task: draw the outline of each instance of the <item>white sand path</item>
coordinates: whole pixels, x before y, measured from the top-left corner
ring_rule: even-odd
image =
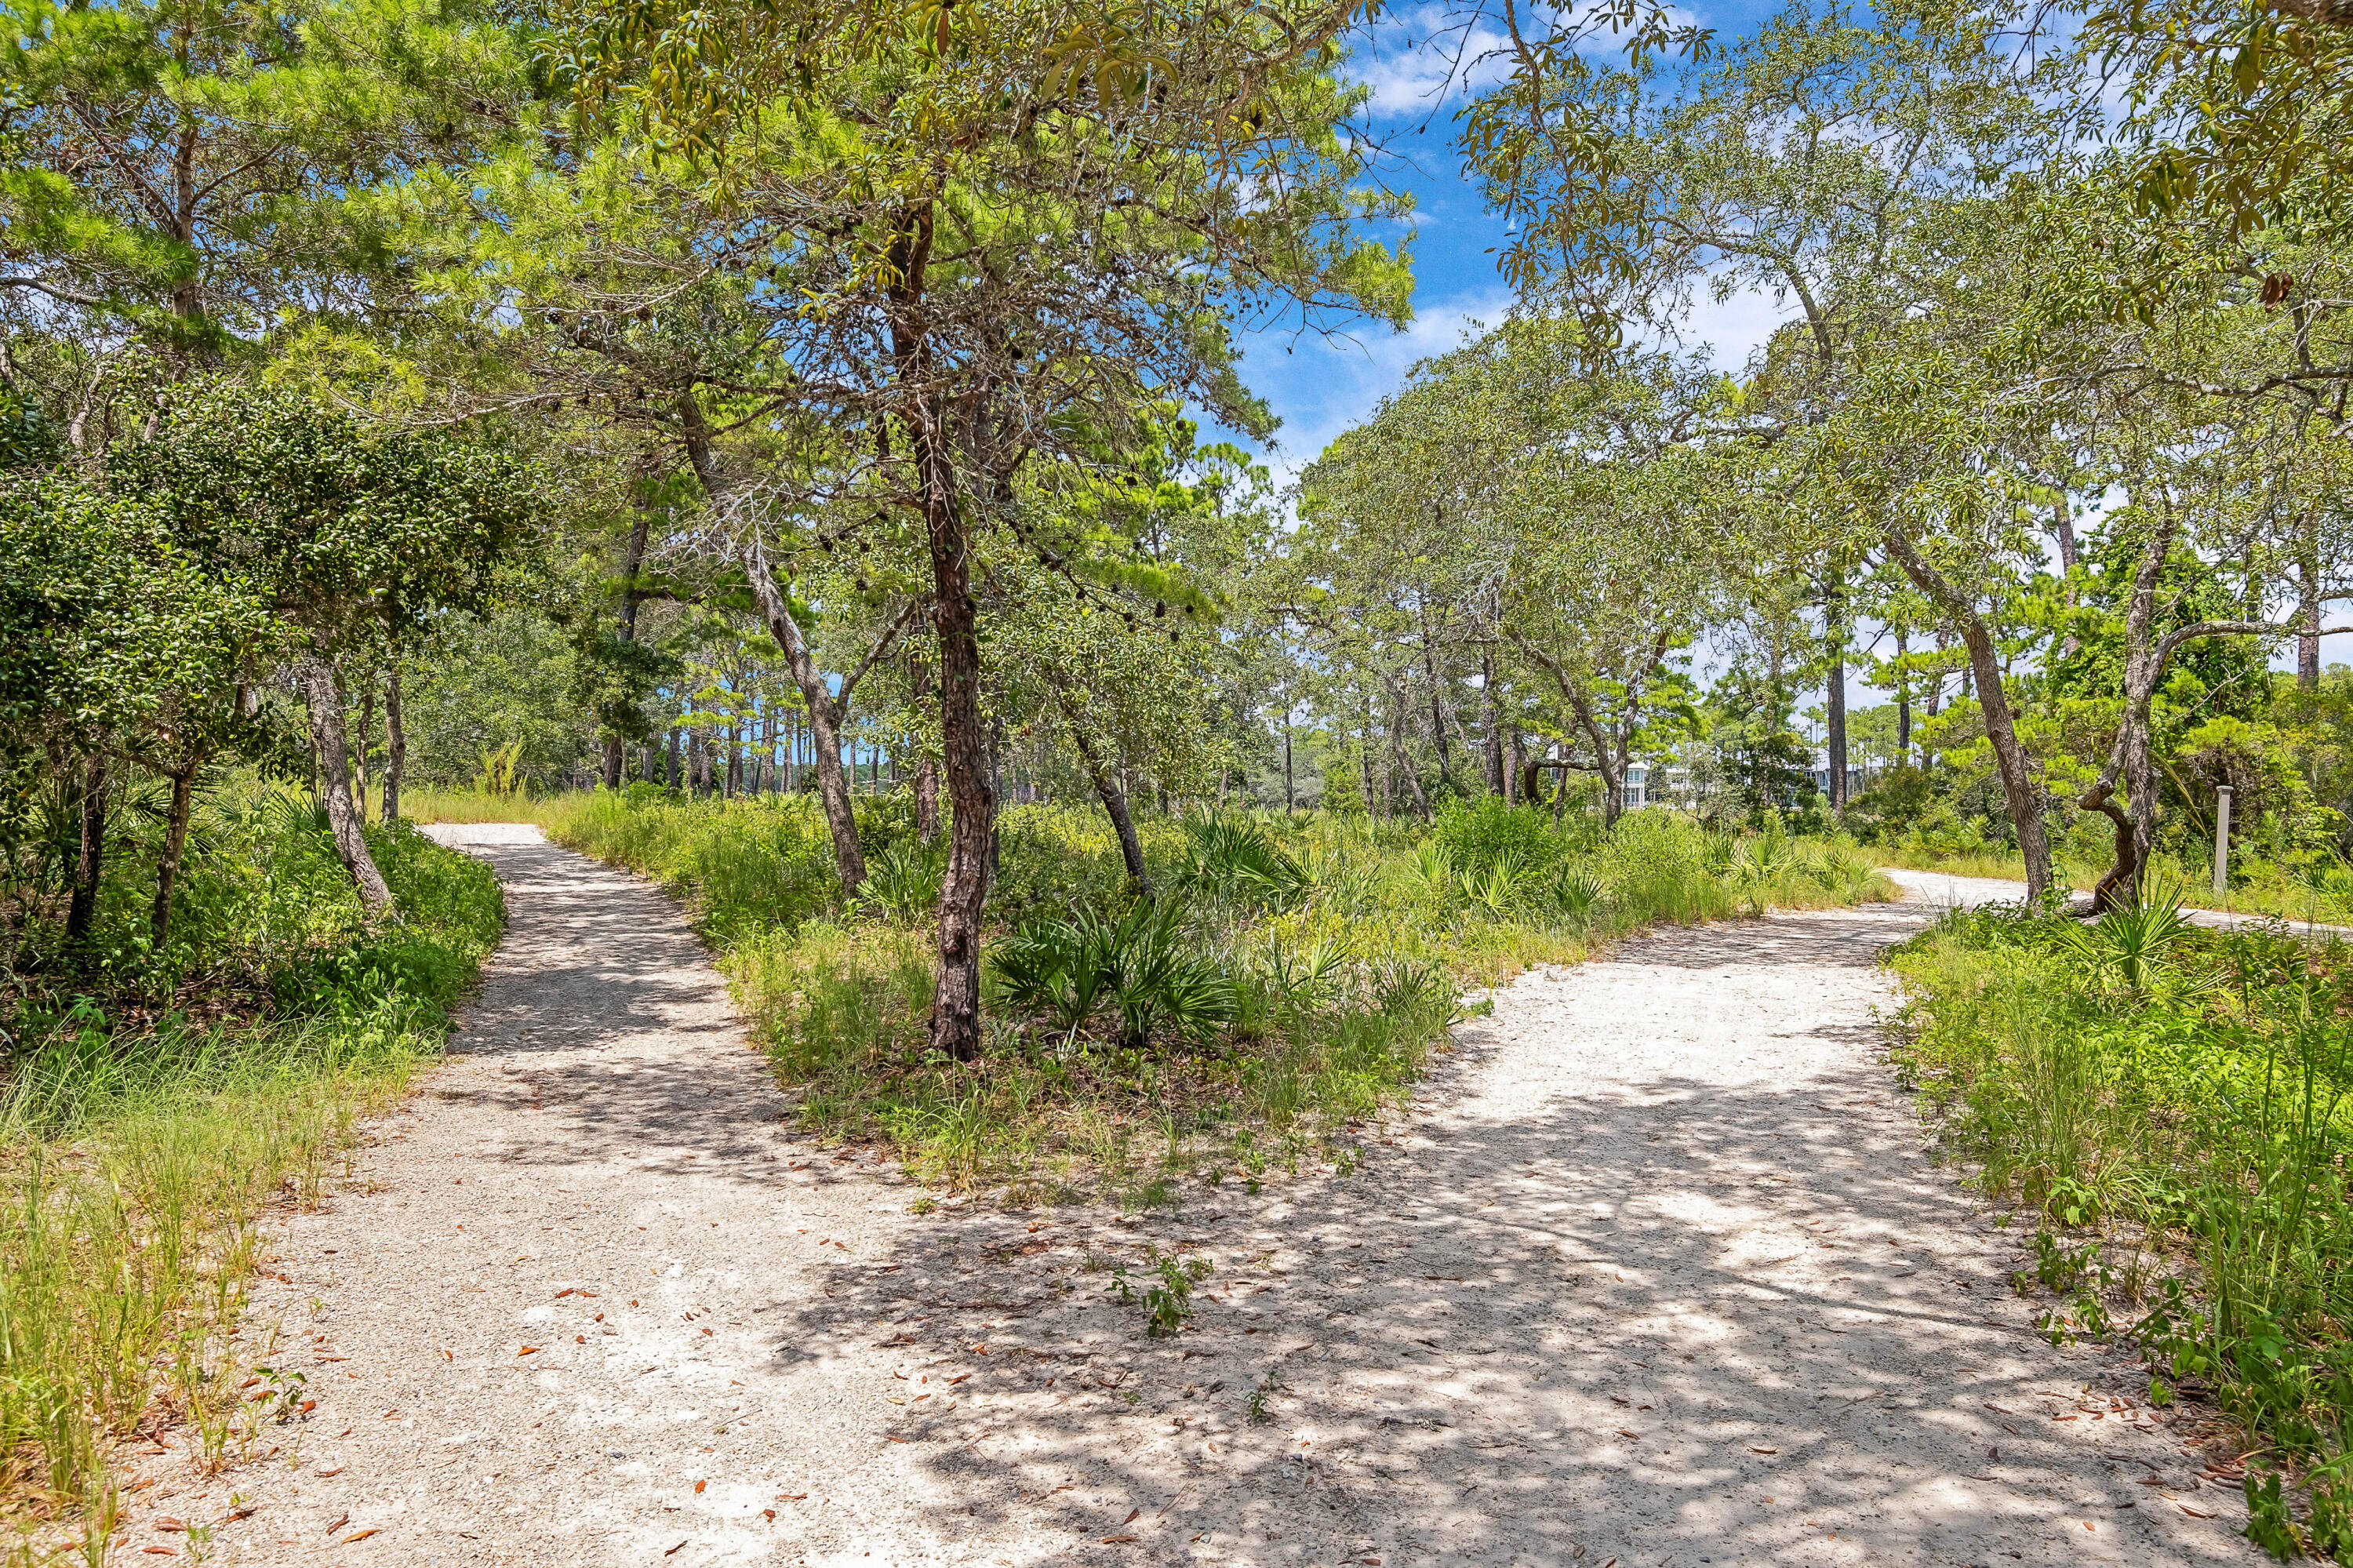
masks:
[[[234,1489],[256,1511],[223,1528],[214,1560],[256,1564],[1163,1563],[1782,1564],[2254,1563],[2233,1493],[2202,1485],[2175,1434],[2108,1398],[2146,1389],[2127,1361],[2089,1348],[2053,1350],[2003,1281],[2021,1249],[1929,1162],[1909,1101],[1876,1056],[1873,1010],[1891,994],[1873,955],[1926,917],[1894,906],[1659,934],[1506,989],[1495,1017],[1466,1025],[1413,1114],[1357,1174],[1190,1192],[1176,1212],[908,1213],[919,1192],[886,1170],[802,1143],[677,910],[644,882],[549,846],[526,828],[438,829],[497,864],[513,924],[448,1064],[375,1133],[327,1209],[281,1219],[251,1330],[280,1325],[320,1403],[267,1460],[140,1494],[124,1556],[188,1538],[153,1531],[154,1514],[216,1520]],[[1082,1258],[1135,1259],[1146,1242],[1215,1259],[1190,1328],[1155,1341]],[[1263,1422],[1244,1403],[1273,1373]]]
[[[2027,893],[2023,881],[1954,875],[1948,873],[1886,867],[1881,873],[1903,889],[1906,899],[1936,909],[2024,901]],[[2282,921],[2269,916],[2185,906],[2180,913],[2191,923],[2215,929],[2273,927],[2316,938],[2353,935],[2353,927],[2304,920]],[[2078,909],[2088,908],[2088,897],[2076,897]]]

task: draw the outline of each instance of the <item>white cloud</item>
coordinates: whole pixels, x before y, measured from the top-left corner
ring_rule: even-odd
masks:
[[[1373,90],[1369,110],[1376,119],[1417,119],[1449,110],[1455,100],[1494,84],[1509,74],[1508,63],[1498,55],[1507,43],[1505,35],[1473,19],[1456,25],[1436,5],[1395,14],[1377,28],[1350,60],[1349,74]]]
[[[1778,327],[1801,313],[1797,300],[1785,295],[1777,300],[1771,291],[1751,286],[1718,302],[1711,289],[1703,284],[1697,291],[1681,334],[1687,346],[1706,345],[1717,368],[1736,376]]]
[[[1460,347],[1468,334],[1502,322],[1511,296],[1498,290],[1421,310],[1402,333],[1366,324],[1343,336],[1266,334],[1252,341],[1243,372],[1245,381],[1268,399],[1283,418],[1275,450],[1263,454],[1278,487],[1284,487],[1341,432],[1369,418],[1379,401],[1401,388],[1414,363]]]
[[[1353,54],[1346,73],[1373,90],[1369,109],[1376,120],[1407,120],[1450,112],[1461,100],[1504,80],[1511,73],[1508,34],[1490,23],[1483,7],[1431,3],[1385,11]],[[1623,61],[1630,35],[1597,21],[1602,0],[1585,0],[1587,28],[1578,42],[1578,52],[1597,61]],[[1538,3],[1525,8],[1523,26],[1539,33],[1566,24],[1570,7],[1555,8]],[[1706,26],[1700,14],[1671,3],[1662,8],[1672,28]]]

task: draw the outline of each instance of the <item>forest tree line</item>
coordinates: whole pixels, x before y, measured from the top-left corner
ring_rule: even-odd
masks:
[[[1640,760],[1733,816],[1797,809],[1862,824],[1987,805],[2037,892],[2051,883],[2052,834],[2113,832],[2105,896],[2129,897],[2163,832],[2188,832],[2225,779],[2280,855],[2328,853],[2348,800],[2319,649],[2344,587],[2341,26],[2324,15],[2178,5],[2088,16],[2063,38],[2021,7],[1800,5],[1733,43],[1639,7],[1573,16],[1490,5],[1510,40],[1450,130],[1461,169],[1514,223],[1508,319],[1438,359],[1282,493],[1211,427],[1264,441],[1275,422],[1237,375],[1242,332],[1259,322],[1404,323],[1411,291],[1408,205],[1388,186],[1349,53],[1377,17],[1348,0],[1107,9],[1010,1],[899,10],[624,0],[538,8],[165,0],[91,10],[10,0],[17,46],[0,67],[0,460],[10,952],[20,966],[91,964],[108,865],[147,866],[142,954],[165,953],[196,799],[231,764],[311,785],[354,884],[384,906],[365,820],[396,817],[408,779],[813,794],[846,895],[867,875],[853,793],[902,789],[944,849],[934,1044],[973,1053],[992,820],[1000,802],[1051,791],[1099,803],[1143,880],[1133,813],[1238,800],[1425,817],[1460,793],[1620,811]],[[1693,334],[1697,301],[1748,290],[1789,314],[1748,364],[1725,367]],[[1876,795],[1850,800],[1853,669],[1892,697]],[[1799,705],[1820,693],[1821,800]],[[2286,643],[2301,662],[2285,694],[2264,665]]]

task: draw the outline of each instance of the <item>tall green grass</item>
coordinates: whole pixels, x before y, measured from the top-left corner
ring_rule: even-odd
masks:
[[[0,1073],[0,1488],[8,1500],[0,1515],[28,1561],[64,1545],[98,1563],[115,1515],[111,1454],[126,1433],[161,1421],[185,1423],[215,1463],[254,1436],[262,1414],[229,1373],[254,1363],[264,1347],[238,1344],[238,1309],[257,1257],[256,1219],[272,1203],[314,1203],[363,1115],[387,1105],[444,1044],[448,1012],[497,941],[504,917],[488,867],[430,843],[406,825],[370,832],[405,922],[372,929],[308,813],[227,802],[220,821],[248,821],[238,863],[223,827],[195,887],[186,950],[205,955],[215,974],[252,978],[224,1010],[182,975],[158,1012],[150,977],[92,975],[93,991],[63,1002],[20,989],[10,1031],[16,1048]],[[248,897],[223,867],[266,863],[287,882]],[[299,928],[270,912],[299,901],[306,907]]]
[[[1595,945],[1650,926],[1893,895],[1851,849],[1767,833],[1736,841],[1662,812],[1634,815],[1607,834],[1586,820],[1557,832],[1542,813],[1491,801],[1451,807],[1433,830],[1356,817],[1145,819],[1137,825],[1159,906],[1140,912],[1113,832],[1100,812],[1066,806],[1016,806],[1001,817],[989,951],[1001,956],[1092,943],[1111,970],[1079,1018],[993,959],[986,1051],[978,1063],[946,1063],[924,1049],[933,974],[927,920],[940,874],[939,850],[916,843],[904,800],[859,801],[871,877],[853,908],[841,899],[822,821],[807,799],[691,802],[643,789],[583,798],[542,818],[558,842],[650,875],[678,894],[708,939],[807,1125],[826,1137],[879,1144],[926,1179],[957,1190],[996,1189],[1017,1200],[1111,1193],[1136,1202],[1162,1201],[1183,1181],[1261,1180],[1271,1169],[1356,1159],[1356,1128],[1402,1101],[1467,1006],[1463,988],[1493,986],[1530,963],[1577,961]]]
[[[1989,1194],[2018,1202],[2036,1224],[2037,1266],[2020,1284],[2056,1293],[2044,1324],[2052,1336],[2126,1334],[2149,1358],[2154,1397],[2186,1389],[2211,1396],[2250,1433],[2262,1458],[2247,1482],[2255,1540],[2274,1552],[2353,1555],[2353,1202],[2346,1173],[2353,1147],[2353,978],[2344,946],[2310,947],[2277,931],[2204,932],[2153,907],[2116,915],[2088,930],[2068,918],[1999,910],[1956,915],[1896,957],[1909,993],[1896,1058],[1923,1091],[1948,1144]],[[2279,1471],[2306,1483],[2301,1520],[2281,1499]]]

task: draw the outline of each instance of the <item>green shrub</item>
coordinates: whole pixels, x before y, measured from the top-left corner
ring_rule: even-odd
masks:
[[[990,966],[999,997],[1015,1008],[1047,1014],[1060,1033],[1072,1037],[1105,1009],[1117,1015],[1116,1043],[1124,1049],[1143,1049],[1164,1029],[1179,1039],[1198,1043],[1235,1021],[1239,1004],[1233,982],[1216,964],[1194,950],[1180,905],[1172,899],[1155,905],[1138,901],[1115,923],[1083,910],[1068,921],[1038,920],[990,948]]]
[[[2262,1521],[2276,1542],[2301,1531],[2316,1543],[2338,1532],[2347,1431],[2353,1426],[2353,1199],[2345,1175],[2353,1139],[2353,954],[2337,943],[2318,949],[2260,928],[2218,934],[2186,926],[2168,905],[2114,914],[2088,930],[2068,916],[2018,907],[1957,914],[1896,955],[1909,999],[1895,1048],[1898,1065],[1924,1091],[1953,1150],[1974,1163],[1988,1192],[2015,1199],[2038,1216],[2047,1264],[2040,1277],[2066,1298],[2045,1319],[2053,1335],[2107,1332],[2122,1323],[2166,1385],[2209,1393],[2281,1458],[2315,1466],[2308,1525],[2295,1522],[2270,1478],[2261,1478]]]
[[[1136,822],[1158,900],[1137,899],[1105,814],[1077,804],[1013,806],[1001,815],[985,956],[988,984],[983,1057],[973,1064],[936,1059],[926,1044],[934,956],[922,922],[934,904],[944,848],[918,844],[904,797],[860,801],[870,874],[854,908],[840,901],[823,822],[811,800],[684,801],[652,789],[531,806],[557,839],[659,877],[688,902],[806,1123],[828,1136],[881,1142],[925,1178],[1030,1195],[1106,1191],[1156,1202],[1177,1177],[1259,1179],[1271,1164],[1354,1158],[1355,1125],[1403,1099],[1459,1011],[1465,982],[1494,983],[1525,963],[1574,960],[1588,942],[1664,920],[1703,920],[1763,906],[1839,904],[1884,892],[1873,871],[1846,852],[1776,837],[1769,875],[1736,876],[1740,847],[1668,812],[1635,813],[1608,834],[1582,817],[1559,832],[1541,811],[1472,800],[1450,805],[1440,830],[1357,817],[1210,815]]]
[[[1544,811],[1533,806],[1514,806],[1494,796],[1482,795],[1474,800],[1451,800],[1437,810],[1431,840],[1454,874],[1466,880],[1497,867],[1514,866],[1537,875],[1548,875],[1567,852],[1567,845]]]
[[[1183,857],[1167,883],[1177,894],[1195,898],[1222,900],[1239,906],[1263,909],[1288,907],[1308,893],[1312,881],[1298,860],[1276,845],[1263,826],[1239,816],[1204,816],[1187,819],[1184,825],[1186,842]]]

